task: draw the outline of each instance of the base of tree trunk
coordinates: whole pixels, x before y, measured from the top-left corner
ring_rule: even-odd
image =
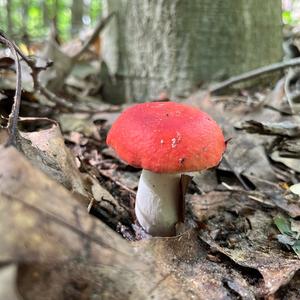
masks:
[[[127,101],[145,101],[155,98],[162,92],[166,92],[171,96],[184,96],[203,82],[223,79],[265,65],[281,60],[282,56],[281,4],[272,0],[259,1],[235,0],[228,1],[216,0],[182,1],[156,0],[152,1],[118,0],[105,0],[104,5],[104,13],[117,12],[116,17],[109,25],[103,36],[103,57],[113,78],[104,85],[104,98],[115,103]]]

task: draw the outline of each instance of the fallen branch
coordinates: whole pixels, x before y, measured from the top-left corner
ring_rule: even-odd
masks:
[[[25,56],[23,53],[20,49],[16,44],[12,43],[15,49],[23,60],[24,60],[31,70],[31,74],[33,81],[34,89],[38,91],[42,94],[50,101],[54,103],[69,109],[70,109],[74,106],[71,103],[57,96],[41,84],[38,78],[40,72],[47,69],[53,63],[49,62],[43,67],[40,67],[36,66],[36,62],[33,58]]]
[[[136,192],[132,189],[128,187],[119,181],[114,178],[106,172],[100,169],[97,169],[100,175],[104,177],[117,185],[124,190],[125,190],[131,194],[135,199],[136,196]]]
[[[92,34],[89,38],[83,45],[81,49],[74,55],[73,54],[72,59],[76,60],[77,59],[86,51],[95,40],[101,32],[106,26],[114,15],[114,12],[112,12],[106,17],[98,22]]]
[[[297,71],[296,71],[291,68],[290,68],[286,76],[284,87],[285,94],[289,105],[291,110],[293,114],[298,113],[299,113],[300,109],[300,104],[299,106],[300,100],[300,92],[298,88],[297,89],[297,85],[294,81],[298,82],[300,74],[299,70]]]
[[[295,113],[293,103],[293,99],[292,94],[290,90],[290,86],[292,79],[293,81],[294,76],[294,72],[292,72],[292,69],[289,69],[289,70],[286,77],[284,87],[284,91],[288,102],[290,107],[293,114]]]
[[[217,93],[235,84],[252,79],[259,76],[270,73],[287,68],[291,67],[295,67],[300,65],[300,58],[295,58],[290,60],[282,62],[276,63],[270,65],[255,69],[237,76],[234,76],[222,82],[217,84],[213,87],[210,90],[211,93]]]
[[[8,47],[14,57],[15,62],[16,66],[16,87],[13,105],[9,116],[7,128],[8,129],[9,137],[6,146],[13,146],[17,147],[18,135],[18,130],[17,126],[19,115],[20,106],[21,98],[21,70],[19,58],[15,47],[15,44],[11,41],[6,36],[3,32],[0,32],[0,43]]]
[[[91,113],[97,113],[106,112],[106,110],[99,110],[99,111],[84,109],[75,109],[74,104],[63,98],[57,95],[42,84],[39,80],[39,76],[40,72],[45,70],[52,65],[52,62],[48,62],[45,66],[41,67],[36,65],[36,60],[32,58],[25,55],[15,43],[9,42],[14,49],[26,63],[30,67],[31,71],[31,75],[33,80],[34,89],[39,92],[44,96],[51,102],[72,112]],[[95,39],[106,26],[111,19],[114,14],[113,12],[103,19],[99,21],[93,32],[91,36],[82,47],[72,58],[74,60],[78,59],[88,48]],[[17,78],[18,76],[18,70],[17,72]]]
[[[240,182],[242,186],[246,191],[250,191],[251,189],[247,184],[242,177],[239,172],[236,171],[236,170],[231,164],[225,154],[223,157],[223,161],[227,166],[233,173],[238,181]]]

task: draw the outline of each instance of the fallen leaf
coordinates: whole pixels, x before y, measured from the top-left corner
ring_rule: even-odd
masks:
[[[212,192],[205,195],[195,196],[191,200],[191,206],[192,213],[197,222],[201,221],[205,221],[200,237],[214,249],[226,255],[236,263],[244,267],[256,269],[262,274],[264,281],[264,285],[262,294],[269,295],[273,294],[281,287],[288,283],[300,268],[300,260],[292,254],[280,248],[278,241],[271,236],[276,234],[274,230],[272,217],[263,209],[264,203],[257,202],[248,197],[247,192],[240,193],[240,192]],[[206,202],[206,210],[203,210],[197,202],[197,198],[204,204]]]
[[[66,147],[58,125],[55,121],[44,118],[29,118],[22,119],[21,123],[27,123],[27,126],[32,126],[36,131],[27,132],[21,131],[21,135],[24,139],[21,142],[22,149],[27,158],[36,166],[56,181],[62,184],[74,194],[79,201],[87,207],[92,200],[95,206],[97,210],[97,216],[103,220],[107,221],[115,229],[119,223],[128,224],[131,219],[129,212],[105,189],[92,177],[79,172],[75,159],[70,150]],[[40,126],[40,130],[36,129]]]
[[[282,234],[277,236],[279,242],[285,245],[289,248],[292,248],[293,250],[298,256],[300,258],[300,223],[294,220],[289,220],[282,215],[278,215],[274,217],[274,222],[281,233]]]
[[[256,133],[270,135],[275,135],[293,137],[299,137],[300,135],[300,127],[298,122],[286,121],[276,123],[264,122],[259,122],[255,120],[248,120],[243,122],[235,128],[242,129],[243,129],[250,133]]]
[[[277,215],[274,219],[274,222],[279,230],[282,234],[288,234],[288,235],[292,234],[291,230],[290,223],[286,218],[281,215]]]
[[[300,139],[298,138],[291,139],[285,138],[278,144],[280,145],[276,145],[282,156],[291,157],[300,158]]]
[[[98,134],[97,133],[97,128],[93,122],[91,120],[90,115],[86,114],[73,113],[71,114],[60,114],[59,117],[59,122],[61,125],[62,131],[67,133],[68,132],[76,131],[77,132],[83,133],[86,137],[95,136],[99,138]]]
[[[200,191],[207,192],[214,190],[218,185],[217,174],[216,176],[216,171],[215,169],[212,169],[208,170],[204,170],[200,172],[195,172],[197,173],[193,174],[192,181],[197,184],[197,185],[200,190]]]
[[[0,208],[0,264],[15,263],[19,266],[17,285],[23,299],[39,300],[44,299],[66,299],[90,299],[94,296],[103,299],[108,295],[122,299],[127,299],[128,295],[134,299],[145,299],[151,290],[155,289],[166,274],[159,271],[154,273],[154,262],[145,258],[144,254],[137,255],[129,244],[100,221],[88,214],[85,208],[78,203],[67,190],[30,164],[24,156],[11,147],[7,148],[0,147]],[[160,296],[170,300],[176,293],[171,293],[167,290],[160,290]]]
[[[300,287],[299,289],[300,283],[300,272],[298,271],[289,283],[281,288],[275,295],[275,299],[292,300],[296,300],[300,299]]]
[[[297,158],[293,158],[281,156],[279,151],[273,151],[270,156],[272,160],[282,163],[289,168],[295,171],[300,173],[300,160]]]
[[[80,195],[87,196],[83,181],[79,171],[77,167],[75,159],[68,148],[65,145],[63,137],[60,131],[59,126],[56,121],[45,118],[28,118],[23,120],[20,122],[29,124],[35,128],[35,131],[26,132],[21,130],[20,133],[24,139],[22,142],[22,149],[27,158],[40,169],[54,179],[62,184],[68,189]],[[39,130],[37,129],[41,126]]]
[[[300,196],[300,183],[296,183],[298,184],[295,184],[289,187],[289,190],[293,193]]]
[[[92,177],[87,175],[84,181],[90,186],[89,190],[90,190],[93,198],[90,203],[89,208],[89,212],[99,218],[112,228],[116,229],[119,224],[125,224],[129,226],[133,223],[129,209],[124,206],[119,202],[105,189],[101,186],[97,180]]]
[[[45,48],[41,53],[37,55],[43,58],[54,62],[51,68],[48,68],[46,71],[42,72],[39,78],[42,84],[52,91],[59,91],[62,87],[66,78],[69,74],[72,69],[74,64],[74,60],[63,52],[58,45],[55,40],[48,40]]]
[[[232,299],[233,295],[237,294],[243,299],[255,299],[255,295],[253,287],[248,284],[241,274],[232,269],[229,273],[226,264],[216,263],[208,258],[209,253],[205,245],[200,241],[196,230],[190,230],[179,236],[168,238],[153,238],[149,240],[144,240],[134,243],[139,252],[145,252],[156,261],[157,267],[166,274],[164,279],[160,282],[159,287],[162,287],[173,290],[176,295],[176,299],[204,299]],[[157,299],[163,299],[156,288],[150,292],[148,296]]]
[[[248,176],[252,183],[255,185],[256,189],[263,192],[265,198],[274,205],[286,212],[291,218],[296,218],[300,216],[300,200],[299,196],[287,191],[280,187],[280,185],[254,176]]]

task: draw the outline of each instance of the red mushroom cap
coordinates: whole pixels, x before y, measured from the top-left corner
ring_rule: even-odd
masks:
[[[225,150],[225,143],[223,134],[217,123],[207,114],[195,108],[185,105],[173,102],[152,102],[135,105],[125,110],[114,123],[107,136],[107,144],[113,148],[122,160],[133,166],[149,170],[153,172],[162,173],[190,172],[210,168],[217,165],[220,161]]]

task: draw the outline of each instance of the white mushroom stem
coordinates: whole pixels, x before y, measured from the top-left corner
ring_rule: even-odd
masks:
[[[175,235],[175,226],[179,219],[179,201],[181,201],[181,196],[180,181],[181,175],[177,174],[155,173],[147,170],[143,170],[140,179],[137,193],[135,210],[137,218],[140,224],[145,230],[145,231],[154,236],[170,236]]]

